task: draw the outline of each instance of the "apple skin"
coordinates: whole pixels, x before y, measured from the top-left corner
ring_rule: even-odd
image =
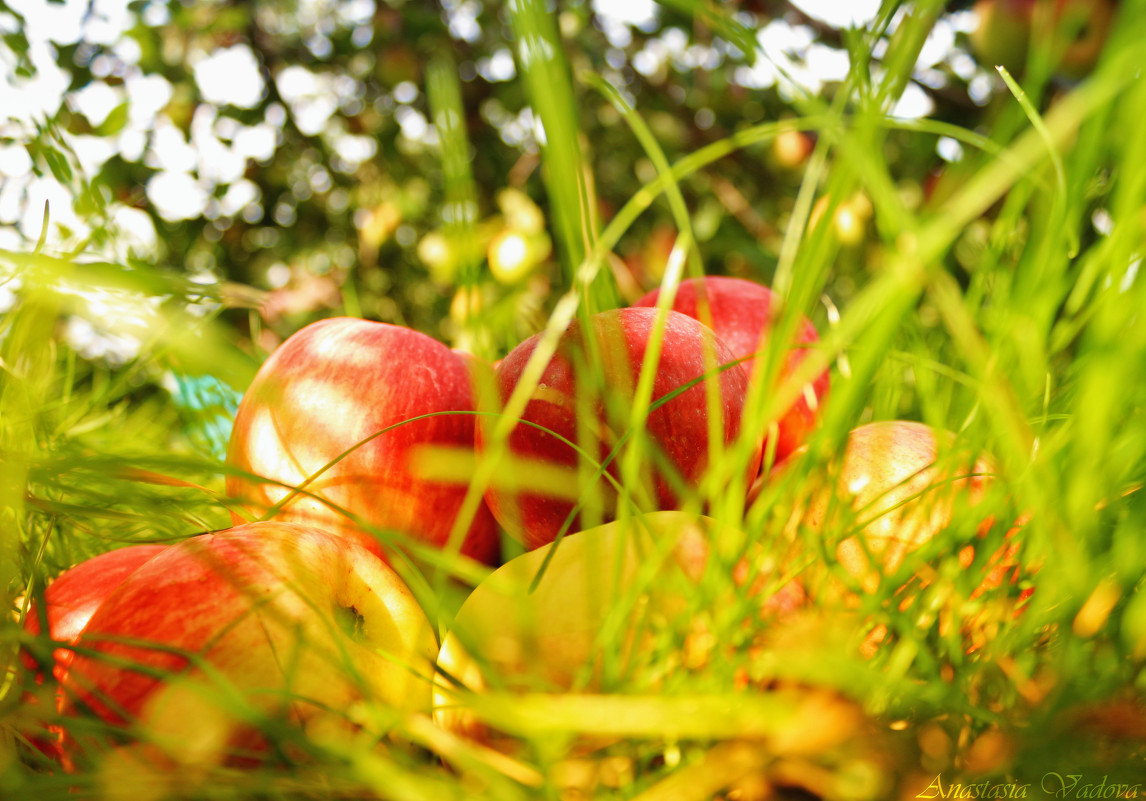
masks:
[[[313,323],[291,336],[266,360],[239,404],[226,459],[239,472],[228,476],[227,491],[258,517],[290,494],[285,485],[295,488],[361,441],[386,428],[423,414],[475,410],[474,390],[468,360],[432,338],[406,327],[349,318],[334,318]],[[385,559],[378,542],[328,503],[362,517],[369,526],[397,530],[438,547],[445,546],[467,486],[421,478],[412,464],[422,446],[454,447],[473,452],[475,423],[472,413],[439,415],[397,427],[363,444],[321,474],[285,506],[274,516],[276,520],[315,525],[353,535]],[[495,521],[482,503],[469,527],[460,553],[491,564],[497,561],[499,539]],[[263,483],[238,473],[253,474],[271,480]]]
[[[65,680],[65,714],[92,713],[109,726],[105,742],[64,738],[68,762],[128,737],[131,751],[148,764],[251,764],[267,753],[268,740],[251,718],[281,718],[311,734],[356,731],[346,715],[359,702],[374,702],[402,712],[430,710],[429,668],[436,652],[433,629],[408,588],[387,564],[351,538],[298,524],[263,522],[190,538],[168,548],[132,573],[105,599],[88,622]]]
[[[79,638],[91,617],[106,597],[137,569],[168,546],[159,544],[136,544],[103,553],[85,560],[63,572],[48,585],[39,604],[30,609],[24,620],[24,630],[32,635],[40,635],[43,621],[47,623],[47,639],[62,644],[52,651],[52,680],[57,714],[62,710],[64,696],[59,687],[74,656],[73,646]],[[46,756],[58,759],[62,730],[57,725],[47,725],[47,734],[28,733],[29,740]],[[21,655],[24,666],[33,673],[35,684],[42,684],[45,678],[35,657],[24,651]],[[27,693],[24,700],[30,703],[36,702],[35,694]]]
[[[33,608],[25,618],[25,630],[32,634],[40,634],[42,618],[48,623],[48,638],[67,646],[76,642],[93,614],[106,597],[137,569],[169,546],[160,544],[137,544],[106,552],[87,559],[68,569],[49,584],[43,595],[42,611]],[[53,651],[53,674],[58,680],[72,660],[74,652],[65,646]]]
[[[860,605],[860,593],[876,594],[888,576],[912,559],[912,554],[953,524],[957,508],[972,516],[976,538],[963,544],[954,555],[963,571],[976,570],[977,582],[968,597],[1008,607],[1012,615],[1019,616],[1035,589],[1026,585],[1038,570],[1023,553],[1023,529],[1031,515],[1021,514],[988,557],[975,567],[979,544],[998,521],[983,503],[988,490],[997,479],[993,459],[987,454],[975,456],[957,448],[955,433],[911,421],[895,420],[864,424],[850,431],[842,453],[824,473],[803,482],[807,502],[793,515],[790,536],[795,540],[797,524],[832,540],[836,564],[855,581],[822,583],[816,601],[834,601],[853,608]],[[935,580],[936,573],[922,565],[899,575],[883,597],[903,613],[922,597],[922,590]],[[948,614],[940,620],[941,631],[954,623],[960,627],[966,654],[982,648],[997,615],[997,608],[989,613],[983,609],[958,617]],[[867,630],[859,652],[871,658],[888,640],[889,628],[881,623]],[[783,465],[775,475],[760,478],[753,492],[782,475]]]
[[[786,618],[804,606],[803,587],[792,581],[768,592],[769,557],[741,531],[712,518],[669,509],[620,519],[546,545],[510,560],[477,586],[459,609],[439,650],[434,691],[434,719],[446,729],[503,751],[515,751],[514,740],[483,722],[466,703],[474,694],[491,690],[512,692],[597,693],[617,691],[657,690],[658,671],[644,672],[649,649],[640,637],[650,626],[687,624],[698,584],[711,568],[710,561],[731,566],[725,589],[755,600],[745,624],[757,629]],[[741,603],[739,598],[721,593],[712,605]],[[759,557],[758,573],[749,569]],[[545,573],[533,584],[543,565]],[[711,586],[720,587],[719,576]]]
[[[575,504],[569,497],[583,497],[588,491],[610,493],[603,478],[594,489],[576,486],[577,452],[549,432],[581,444],[595,457],[603,460],[628,427],[628,415],[648,343],[660,311],[646,308],[628,308],[600,312],[589,320],[604,363],[600,366],[611,397],[590,399],[598,418],[596,454],[578,433],[577,393],[589,394],[574,365],[585,356],[586,344],[581,324],[574,322],[564,333],[521,417],[527,424],[518,423],[508,437],[509,451],[518,459],[565,467],[569,472],[569,492],[563,497],[493,483],[485,497],[500,525],[531,549],[553,541]],[[709,453],[707,394],[703,380],[649,413],[645,430],[687,487],[697,487],[708,465]],[[653,402],[706,374],[706,366],[731,363],[732,355],[707,327],[685,315],[668,310],[652,395]],[[724,441],[728,445],[738,438],[747,390],[747,375],[737,367],[717,373]],[[496,402],[507,403],[540,339],[540,333],[522,342],[501,361],[495,371]],[[649,468],[645,473],[649,501],[659,509],[675,509],[680,502],[663,470]],[[606,522],[615,516],[615,496],[605,495],[603,515]],[[759,448],[748,464],[749,481],[759,469]],[[609,474],[616,476],[623,453],[608,466]],[[487,435],[488,422],[479,429],[479,448]],[[581,527],[576,519],[571,530]]]
[[[804,165],[814,150],[815,142],[811,134],[803,131],[789,129],[781,132],[776,136],[769,151],[769,161],[778,168],[782,170],[796,170]]]
[[[895,420],[869,423],[852,430],[833,476],[834,485],[816,491],[802,518],[803,524],[817,531],[830,532],[861,525],[858,533],[839,542],[835,553],[840,564],[870,592],[878,588],[882,572],[896,570],[908,555],[950,525],[956,502],[972,505],[981,500],[994,471],[988,459],[979,458],[973,466],[962,466],[942,458],[956,440],[954,434],[912,421]],[[865,550],[870,552],[876,563],[872,565]]]
[[[741,364],[747,375],[752,376],[755,362],[752,356],[768,348],[767,341],[780,311],[778,298],[769,288],[751,281],[732,277],[710,276],[686,279],[679,284],[672,309],[711,325],[717,336],[729,349],[735,359],[745,359]],[[765,454],[770,446],[769,439],[775,439],[774,463],[782,462],[804,441],[817,422],[819,409],[826,399],[830,381],[828,371],[823,371],[805,390],[791,407],[780,415],[772,434],[765,438]],[[794,337],[795,347],[789,350],[776,380],[780,385],[796,370],[809,351],[799,346],[818,342],[818,334],[810,321],[804,316],[798,324]],[[661,292],[657,289],[645,295],[634,306],[655,306]]]
[[[608,692],[640,657],[633,638],[641,616],[656,614],[675,620],[685,608],[690,589],[703,575],[713,543],[734,532],[712,519],[677,511],[660,511],[617,520],[537,548],[508,561],[477,586],[460,608],[439,651],[434,692],[434,718],[443,728],[504,750],[513,750],[508,740],[485,725],[465,705],[465,694],[494,688],[514,692]],[[606,624],[618,624],[615,642],[597,642]],[[534,579],[546,559],[551,559],[535,588]]]
[[[1070,79],[1078,79],[1086,75],[1098,60],[1116,15],[1116,6],[1114,0],[978,0],[973,7],[979,21],[970,38],[973,51],[979,60],[991,66],[1002,65],[1018,77],[1025,69],[1031,40],[1036,34],[1036,14],[1050,13],[1055,39],[1053,43],[1056,73]]]

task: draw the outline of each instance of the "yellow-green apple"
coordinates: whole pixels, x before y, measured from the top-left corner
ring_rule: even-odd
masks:
[[[732,444],[739,435],[747,388],[747,374],[737,366],[720,371],[717,366],[734,361],[732,355],[707,326],[683,314],[647,308],[625,308],[598,313],[588,318],[589,335],[578,321],[564,331],[537,384],[530,387],[528,403],[507,437],[513,464],[489,488],[485,497],[497,521],[530,549],[554,540],[580,499],[595,503],[599,521],[614,519],[617,499],[606,478],[593,473],[615,448],[620,454],[607,465],[608,476],[617,477],[626,458],[638,458],[639,478],[627,481],[628,501],[645,511],[678,508],[681,499],[698,488],[715,450]],[[495,371],[496,403],[505,404],[513,394],[542,336],[538,334],[521,343],[500,362]],[[651,382],[650,411],[634,410],[638,382],[651,340],[659,326],[660,347]],[[488,448],[494,422],[488,418],[479,429],[479,446]],[[747,460],[746,475],[754,477],[760,462],[758,447]],[[633,421],[643,422],[644,438],[634,444]],[[721,440],[710,441],[710,426]],[[574,519],[572,530],[583,527]]]
[[[830,469],[826,485],[815,488],[801,518],[802,524],[824,534],[845,533],[834,549],[840,565],[870,591],[878,586],[882,573],[898,569],[905,557],[951,525],[957,506],[971,506],[981,501],[994,472],[989,459],[957,451],[955,435],[917,422],[896,420],[875,422],[859,426],[849,433],[842,456]]]
[[[730,277],[709,276],[683,280],[679,286],[672,305],[674,310],[700,320],[710,326],[736,359],[743,359],[741,365],[750,377],[754,374],[755,356],[768,348],[768,342],[780,311],[780,301],[769,288],[748,280]],[[829,373],[825,371],[813,379],[787,409],[780,411],[766,438],[775,442],[774,462],[781,462],[800,445],[817,421],[819,409],[829,390]],[[796,370],[809,353],[808,347],[818,341],[817,331],[807,317],[801,317],[793,336],[792,348],[788,349],[775,380],[776,387]],[[660,295],[658,288],[636,302],[634,306],[655,306]]]
[[[1023,553],[1022,530],[1030,515],[1021,515],[1000,540],[986,545],[1000,518],[987,493],[997,481],[993,458],[965,447],[953,433],[916,422],[897,420],[865,424],[850,431],[841,453],[822,470],[801,478],[790,521],[792,539],[799,543],[794,527],[802,525],[817,543],[806,540],[817,553],[821,546],[852,580],[853,587],[867,593],[885,590],[880,597],[903,612],[920,598],[922,590],[938,580],[950,583],[951,577],[934,570],[935,562],[924,560],[918,552],[928,543],[958,525],[958,533],[946,539],[950,552],[930,548],[928,553],[946,560],[954,556],[963,572],[975,571],[971,589],[960,596],[953,585],[941,594],[950,601],[936,612],[941,633],[958,625],[968,652],[981,647],[992,623],[1019,613],[1034,590],[1028,584],[1037,569]],[[858,595],[838,581],[812,585],[817,599],[842,601],[845,606],[856,606]],[[880,622],[867,630],[860,651],[870,657],[889,634],[887,627]],[[761,477],[751,495],[783,476],[784,465],[774,474]],[[895,573],[894,584],[886,586],[885,577]]]
[[[103,553],[85,560],[63,572],[48,585],[39,603],[34,604],[25,618],[24,628],[31,636],[42,634],[46,623],[46,637],[40,640],[51,646],[51,679],[47,688],[54,699],[54,710],[57,714],[62,708],[63,695],[59,686],[74,656],[72,647],[81,635],[92,615],[105,598],[134,571],[168,547],[160,544],[136,544]],[[58,726],[49,723],[46,734],[29,733],[30,741],[46,755],[58,758],[58,747],[61,731]],[[36,685],[44,685],[45,677],[39,666],[47,663],[48,652],[46,648],[38,660],[28,650],[22,653],[23,664],[32,672]],[[28,693],[24,699],[30,703],[36,701],[36,694]]]
[[[482,741],[495,741],[501,738],[472,713],[473,694],[489,690],[516,692],[606,692],[622,686],[640,658],[634,634],[654,616],[675,620],[705,570],[712,543],[722,537],[726,527],[711,519],[676,511],[662,511],[620,519],[543,546],[508,561],[474,589],[457,614],[439,652],[434,694],[434,718],[444,727]]]
[[[535,268],[549,256],[552,248],[550,238],[544,230],[534,232],[508,227],[497,234],[490,242],[487,257],[491,275],[500,283],[511,285],[519,282],[533,272]]]
[[[1065,77],[1077,79],[1089,72],[1097,60],[1108,36],[1116,14],[1116,0],[978,0],[973,7],[979,23],[970,38],[973,51],[980,60],[991,66],[1002,65],[1018,76],[1024,71],[1031,47],[1043,43],[1050,48],[1050,55],[1055,72]]]
[[[226,482],[229,493],[242,500],[253,515],[262,516],[272,509],[275,520],[317,525],[354,535],[381,554],[376,538],[362,531],[363,526],[397,531],[439,547],[446,545],[468,486],[422,475],[415,463],[422,448],[453,448],[473,458],[475,394],[466,359],[430,337],[406,327],[357,319],[335,318],[311,324],[286,340],[263,364],[239,405],[228,450],[228,463],[235,469]],[[498,539],[497,525],[483,504],[466,522],[462,554],[491,563],[497,559]]]
[[[169,547],[133,572],[104,601],[88,621],[65,679],[65,751],[70,763],[81,753],[94,761],[124,743],[139,763],[169,766],[247,764],[265,757],[269,743],[267,731],[283,726],[312,738],[352,735],[373,719],[430,708],[430,671],[436,651],[433,629],[408,588],[387,564],[351,538],[298,524],[263,522],[190,538]],[[83,711],[102,722],[103,728],[66,719]]]

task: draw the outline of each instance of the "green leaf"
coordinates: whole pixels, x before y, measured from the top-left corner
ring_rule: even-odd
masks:
[[[507,6],[515,38],[515,54],[519,74],[523,77],[527,96],[540,125],[538,132],[544,164],[544,177],[552,208],[558,246],[571,285],[597,240],[596,203],[591,183],[590,168],[582,148],[576,101],[568,64],[553,16],[542,0],[516,0]],[[607,271],[597,270],[588,292],[589,312],[616,305],[611,275]],[[583,265],[592,271],[594,265]]]
[[[39,154],[55,178],[62,183],[70,183],[74,177],[74,172],[66,156],[54,147],[44,144],[39,147]]]
[[[95,130],[96,135],[104,137],[113,136],[123,130],[127,123],[129,114],[129,109],[126,101],[113,108],[106,118]]]

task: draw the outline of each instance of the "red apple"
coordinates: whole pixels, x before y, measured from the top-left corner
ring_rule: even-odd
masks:
[[[601,312],[591,317],[591,339],[586,336],[580,323],[574,323],[563,334],[508,441],[515,464],[487,490],[486,501],[502,526],[531,549],[554,540],[578,500],[588,498],[599,505],[601,520],[613,519],[617,501],[606,479],[594,479],[594,470],[630,430],[635,391],[649,342],[661,313],[654,309],[632,308]],[[649,441],[641,444],[640,480],[625,487],[634,493],[629,499],[648,510],[677,508],[682,496],[698,487],[709,465],[710,452],[707,378],[717,366],[732,361],[732,356],[707,327],[692,318],[671,311],[663,313],[663,337],[650,397],[653,402],[698,381],[648,414],[644,425]],[[711,377],[714,396],[719,398],[723,445],[730,445],[739,434],[748,381],[744,371],[735,366]],[[541,338],[540,334],[527,339],[505,357],[494,372],[498,401],[503,405],[509,400]],[[609,474],[617,477],[633,443],[625,442],[621,454],[608,465]],[[746,469],[752,477],[759,468],[758,448]],[[548,485],[518,483],[523,479],[551,477]],[[578,453],[566,441],[579,444],[589,458],[578,464]],[[479,432],[479,444],[487,439],[493,423],[488,421]],[[592,345],[599,357],[586,355]]]
[[[64,572],[51,582],[44,593],[42,612],[34,607],[25,618],[25,629],[32,634],[40,634],[42,620],[47,622],[49,639],[64,646],[73,645],[83,631],[92,615],[107,596],[138,568],[165,549],[167,545],[153,544],[137,544],[106,552],[83,561]],[[66,647],[59,647],[53,653],[54,664],[52,672],[58,678],[66,671],[74,652]]]
[[[56,713],[63,707],[63,696],[58,687],[65,675],[74,655],[73,646],[82,633],[92,615],[105,598],[139,567],[164,550],[168,546],[156,544],[138,544],[117,549],[89,558],[67,570],[50,583],[43,595],[42,603],[33,606],[25,618],[24,627],[29,634],[38,635],[42,630],[42,623],[47,623],[47,640],[61,645],[53,649],[52,683],[55,687]],[[57,757],[61,732],[58,726],[49,725],[47,735],[29,734],[32,743],[45,755]],[[40,685],[45,679],[31,653],[23,652],[22,659],[24,666],[35,673],[35,682]],[[28,694],[24,700],[32,702],[36,696]]]
[[[369,527],[396,530],[441,548],[447,542],[468,486],[421,476],[413,463],[424,446],[458,448],[473,453],[475,396],[466,359],[435,340],[407,327],[340,317],[317,322],[292,335],[264,363],[239,405],[228,451],[228,463],[238,471],[227,478],[227,492],[241,499],[253,514],[261,516],[277,505],[273,519],[317,525],[354,535],[379,553],[377,542],[341,510],[357,516]],[[491,563],[497,559],[498,539],[496,524],[483,503],[469,523],[461,553]],[[242,474],[261,476],[265,483]],[[305,490],[292,496],[292,487]],[[435,415],[406,423],[422,415]]]
[[[354,733],[373,707],[401,712],[429,710],[429,669],[435,653],[433,632],[420,606],[390,567],[351,538],[296,524],[264,522],[191,538],[170,547],[127,577],[93,614],[77,645],[77,653],[65,678],[65,714],[90,713],[106,724],[106,737],[86,736],[94,727],[68,724],[67,755],[94,758],[103,748],[115,753],[124,739],[138,762],[155,765],[245,764],[264,755],[268,744],[262,723],[275,722],[302,728],[309,737],[336,737]]]
[[[746,359],[741,364],[749,376],[753,375],[755,362],[753,356],[764,351],[780,310],[778,298],[769,288],[748,280],[729,277],[711,276],[682,280],[671,308],[710,325],[736,359]],[[791,406],[779,415],[767,438],[775,442],[775,462],[782,461],[799,446],[816,423],[820,406],[829,391],[829,376],[827,370],[814,379]],[[797,326],[792,349],[788,351],[777,378],[777,385],[785,381],[799,366],[808,353],[806,346],[819,340],[816,330],[808,318],[802,318]],[[658,288],[636,302],[635,306],[655,306],[660,293]]]

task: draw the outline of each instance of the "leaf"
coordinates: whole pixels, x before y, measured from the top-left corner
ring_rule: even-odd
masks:
[[[100,125],[96,127],[95,132],[98,136],[106,137],[118,134],[127,124],[129,111],[128,104],[124,102],[113,108],[106,118]]]
[[[66,156],[58,150],[48,145],[41,144],[38,149],[39,154],[55,178],[62,183],[67,184],[71,182],[74,177],[74,173]]]

